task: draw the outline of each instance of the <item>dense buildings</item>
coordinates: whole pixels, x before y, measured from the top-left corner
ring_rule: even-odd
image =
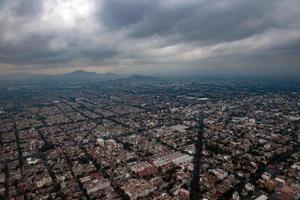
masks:
[[[193,171],[193,159],[198,128],[194,116],[201,115],[204,122],[202,160],[199,189],[203,199],[213,200],[218,199],[275,199],[295,200],[300,198],[300,133],[299,129],[300,111],[300,89],[293,83],[291,87],[271,85],[269,81],[244,79],[232,80],[162,80],[143,77],[125,79],[100,83],[77,83],[67,84],[47,83],[43,84],[29,83],[13,86],[9,83],[1,84],[0,121],[0,198],[16,199],[188,199],[191,179]]]

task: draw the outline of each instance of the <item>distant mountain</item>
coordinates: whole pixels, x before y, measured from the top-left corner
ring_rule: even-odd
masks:
[[[93,72],[89,72],[82,70],[76,70],[74,71],[69,73],[61,74],[62,77],[63,76],[69,76],[74,77],[89,76],[97,76],[100,74]],[[59,76],[60,76],[60,75],[56,75]]]
[[[38,80],[47,81],[101,81],[114,80],[122,78],[124,78],[124,76],[112,73],[99,74],[94,72],[89,72],[82,70],[78,70],[68,73],[55,75],[45,74],[40,74],[20,73],[15,73],[3,75],[0,75],[0,80],[19,81],[40,81]]]
[[[155,77],[150,76],[146,76],[134,74],[135,75],[130,76],[124,79],[131,80],[157,80],[157,78]]]
[[[118,75],[110,72],[107,73],[105,73],[105,75],[110,76],[111,76]]]
[[[77,80],[81,80],[94,79],[98,79],[102,76],[103,76],[102,74],[98,74],[94,72],[89,72],[82,70],[78,70],[68,73],[56,75],[52,75],[51,78],[58,79],[68,80],[72,79]]]
[[[122,82],[135,82],[154,81],[159,79],[151,76],[147,76],[139,75],[135,74],[130,76],[122,75],[111,73],[107,73],[101,74],[93,72],[90,72],[82,70],[78,70],[68,73],[55,75],[45,74],[38,74],[20,73],[8,74],[0,76],[0,80],[19,82],[17,81],[23,81],[28,82],[26,81],[43,82],[61,83],[64,82],[72,83],[93,82],[113,81]]]

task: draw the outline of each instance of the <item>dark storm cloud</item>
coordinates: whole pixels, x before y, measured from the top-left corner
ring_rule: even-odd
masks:
[[[23,65],[30,64],[70,64],[73,60],[83,59],[87,60],[87,63],[93,64],[98,61],[115,56],[117,53],[116,51],[108,49],[94,48],[86,48],[86,49],[78,47],[76,43],[69,43],[68,47],[64,49],[53,50],[49,48],[49,41],[54,40],[56,35],[29,35],[22,43],[18,45],[18,48],[10,47],[0,47],[1,51],[0,56],[0,60],[6,63]]]
[[[111,0],[109,1],[104,1],[102,2],[103,6],[103,12],[99,13],[99,20],[103,21],[108,27],[113,28],[120,28],[136,23],[140,22],[152,8],[153,5],[152,5],[151,1],[137,1],[133,0],[125,1],[115,0]]]
[[[33,63],[36,59],[40,59],[42,54],[43,55],[44,54],[43,58],[48,53],[45,53],[46,45],[51,36],[45,36],[41,37],[40,35],[31,35],[28,37],[19,44],[16,46],[14,46],[7,44],[6,45],[0,44],[1,53],[0,54],[0,59],[1,61],[6,63],[27,64]]]
[[[227,66],[235,66],[237,71],[243,70],[243,66],[237,68],[241,61],[245,61],[244,66],[252,65],[255,72],[263,62],[272,72],[272,65],[278,65],[278,58],[288,64],[283,71],[288,69],[297,71],[295,66],[299,65],[300,50],[300,16],[299,12],[300,6],[298,0],[268,0],[264,1],[258,0],[247,1],[239,0],[229,0],[225,1],[211,0],[105,0],[98,1],[94,0],[87,1],[81,0],[13,0],[0,0],[0,63],[15,65],[20,65],[21,70],[26,69],[26,65],[43,65],[49,68],[58,66],[109,66],[113,71],[123,66],[123,71],[137,69],[141,71],[158,70],[210,70],[216,66],[221,66],[226,59],[226,66],[217,69],[228,70]]]
[[[106,0],[104,4],[103,12],[100,17],[104,16],[104,21],[108,27],[119,28],[126,26],[130,29],[130,36],[134,38],[137,37],[150,37],[154,35],[167,36],[171,34],[181,34],[180,39],[191,41],[217,42],[224,41],[231,41],[247,37],[257,33],[261,33],[271,27],[277,27],[276,21],[264,21],[268,14],[268,10],[272,10],[277,0],[268,1],[262,1],[258,0],[250,1],[236,1],[231,5],[219,5],[214,1],[196,1],[188,5],[179,6],[174,8],[167,6],[163,8],[160,4],[161,1],[148,1],[144,2],[138,1],[130,1],[114,0]]]
[[[12,9],[13,14],[22,17],[34,17],[38,16],[38,14],[42,12],[42,2],[39,0],[28,0],[24,1],[20,1],[13,6]]]

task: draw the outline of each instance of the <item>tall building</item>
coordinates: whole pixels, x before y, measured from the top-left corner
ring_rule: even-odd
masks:
[[[196,119],[198,123],[196,127],[197,131],[197,140],[195,144],[195,151],[193,163],[193,171],[191,183],[190,188],[190,199],[193,200],[199,200],[201,196],[200,193],[200,184],[199,182],[201,170],[202,151],[203,149],[203,129],[204,127],[203,122],[203,118],[201,117]]]

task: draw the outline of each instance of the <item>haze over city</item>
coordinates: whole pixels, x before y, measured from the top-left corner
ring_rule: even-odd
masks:
[[[0,74],[19,72],[51,74],[56,74],[70,72],[78,69],[101,73],[110,72],[128,74],[207,74],[215,74],[300,74],[300,69],[300,41],[300,5],[298,0],[268,0],[264,1],[256,0],[251,1],[235,0],[222,1],[214,0],[130,0],[126,1],[120,0],[25,0],[0,0]]]

